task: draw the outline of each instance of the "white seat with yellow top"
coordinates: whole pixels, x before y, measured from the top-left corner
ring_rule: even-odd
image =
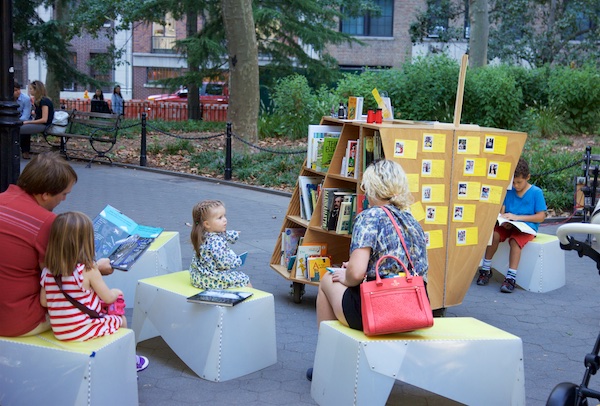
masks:
[[[155,277],[143,279],[138,282],[133,317],[133,327],[137,342],[143,341],[160,335],[174,352],[201,378],[217,382],[233,379],[259,370],[277,362],[276,349],[274,299],[272,294],[251,288],[238,288],[230,289],[252,292],[253,296],[232,307],[192,303],[187,302],[187,298],[202,290],[191,285],[189,271],[181,271]]]

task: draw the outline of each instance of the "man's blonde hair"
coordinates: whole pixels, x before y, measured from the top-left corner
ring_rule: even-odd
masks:
[[[383,201],[388,201],[395,206],[402,210],[407,209],[414,200],[409,190],[409,186],[407,177],[401,165],[392,160],[380,160],[368,166],[363,175],[361,184],[361,188],[369,198],[370,196]]]

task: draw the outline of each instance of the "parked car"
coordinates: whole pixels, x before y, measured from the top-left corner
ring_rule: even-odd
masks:
[[[222,82],[205,82],[200,89],[200,102],[203,104],[228,104],[229,96],[229,92],[226,83]],[[187,102],[188,92],[187,88],[182,88],[174,93],[168,94],[160,94],[148,96],[148,100],[158,101],[179,102]]]

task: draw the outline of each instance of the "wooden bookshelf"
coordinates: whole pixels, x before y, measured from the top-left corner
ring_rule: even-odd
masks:
[[[401,164],[409,177],[410,187],[414,200],[411,210],[428,236],[429,281],[428,291],[433,309],[442,309],[460,304],[470,286],[491,235],[499,211],[526,139],[526,133],[477,126],[401,121],[386,121],[382,125],[323,117],[321,125],[337,125],[341,127],[341,135],[328,170],[325,174],[303,166],[300,175],[323,176],[323,187],[338,187],[359,191],[364,161],[362,153],[364,139],[379,132],[385,158],[394,160]],[[340,263],[348,260],[351,236],[324,230],[321,226],[321,195],[310,220],[301,219],[298,186],[295,187],[271,260],[271,268],[288,280],[292,281],[294,301],[300,302],[304,284],[319,285],[291,274],[281,263],[281,232],[288,227],[306,227],[304,242],[327,242],[332,263]],[[348,140],[358,140],[360,157],[357,168],[358,178],[349,178],[340,174],[342,162]]]

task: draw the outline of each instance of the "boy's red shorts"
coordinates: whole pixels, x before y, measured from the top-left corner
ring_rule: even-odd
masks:
[[[535,236],[531,234],[522,232],[517,228],[512,226],[508,228],[503,227],[496,224],[494,231],[498,233],[500,237],[500,243],[510,238],[514,239],[522,250],[523,246],[527,243],[535,238]]]

